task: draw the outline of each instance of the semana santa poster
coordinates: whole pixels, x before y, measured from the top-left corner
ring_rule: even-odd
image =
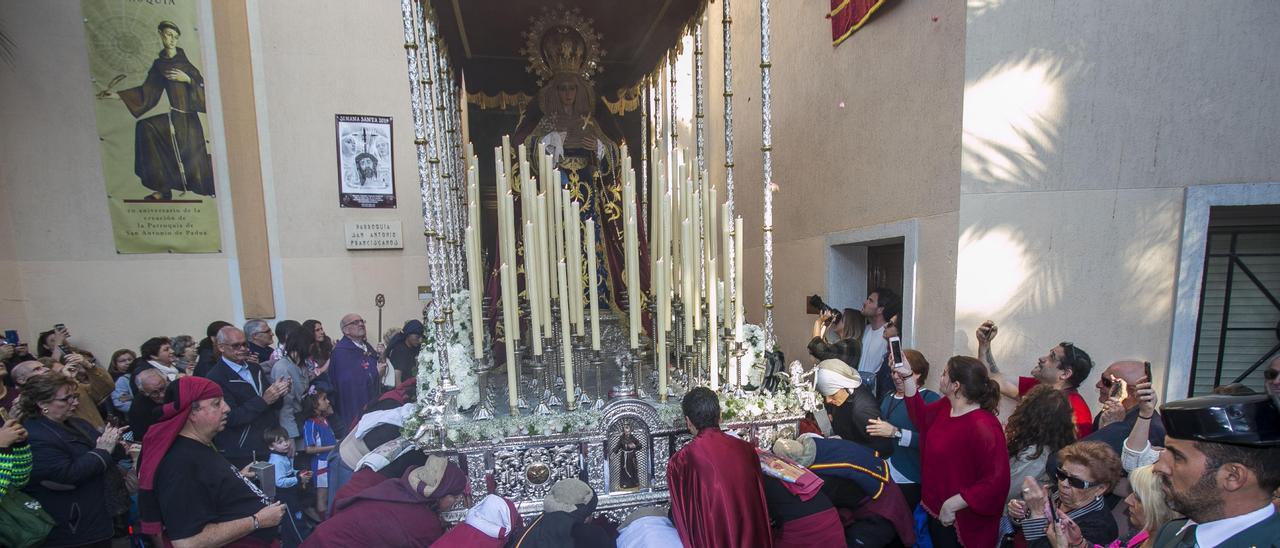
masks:
[[[163,2],[124,2],[116,0],[82,0],[93,101],[99,137],[103,174],[116,249],[121,253],[208,253],[221,251],[206,92],[197,0],[167,0]]]
[[[392,118],[385,116],[337,114],[335,120],[337,151],[340,207],[365,208],[396,208],[394,180],[392,136]]]

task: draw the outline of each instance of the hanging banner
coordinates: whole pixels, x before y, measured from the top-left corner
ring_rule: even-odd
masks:
[[[392,141],[392,121],[391,117],[337,114],[336,119],[336,130],[340,207],[363,208],[396,208],[394,180]]]
[[[885,0],[830,0],[831,10],[826,17],[831,20],[833,46],[838,46],[854,32],[861,28],[869,19],[874,12],[883,4]]]
[[[204,77],[200,68],[204,65],[197,18],[197,0],[168,0],[164,2],[122,2],[115,0],[82,0],[90,73],[95,90],[94,103],[105,184],[116,249],[120,253],[208,253],[220,251],[220,235],[211,152]]]

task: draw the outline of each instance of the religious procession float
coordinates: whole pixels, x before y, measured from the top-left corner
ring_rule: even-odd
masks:
[[[724,103],[723,180],[710,181],[705,126],[707,66],[720,61],[726,98],[732,96],[730,1],[722,0],[723,58],[709,59],[703,47],[709,2],[698,0],[538,6],[536,2],[403,0],[404,36],[433,300],[425,311],[428,333],[418,359],[419,403],[404,428],[405,437],[424,451],[447,456],[466,472],[474,494],[494,493],[516,501],[523,515],[539,514],[543,497],[558,479],[576,477],[590,484],[600,496],[597,511],[619,521],[632,508],[667,501],[667,460],[691,439],[680,409],[681,396],[692,387],[706,386],[720,394],[725,427],[764,448],[780,436],[793,436],[797,420],[822,404],[795,364],[787,369],[773,349],[769,41],[768,0],[762,1],[760,38],[764,174],[749,187],[764,195],[764,325],[744,322],[743,222],[734,209],[732,100]]]

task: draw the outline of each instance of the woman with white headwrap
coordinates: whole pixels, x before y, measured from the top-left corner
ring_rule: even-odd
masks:
[[[873,395],[867,388],[862,386],[861,376],[851,367],[839,359],[822,360],[817,366],[815,377],[817,390],[824,398],[827,410],[831,417],[832,435],[850,441],[864,445],[886,456],[892,453],[894,445],[892,440],[870,436],[866,430],[871,421],[880,419],[879,409]]]
[[[512,532],[523,527],[522,519],[513,502],[497,495],[489,494],[469,509],[463,522],[456,525],[435,542],[431,544],[431,548],[500,548],[504,546]]]

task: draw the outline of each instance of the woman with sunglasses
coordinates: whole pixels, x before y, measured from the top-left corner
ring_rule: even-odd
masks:
[[[938,386],[944,398],[927,405],[918,393],[908,357],[904,356],[905,363],[895,367],[893,372],[903,379],[905,401],[910,418],[922,435],[921,460],[922,505],[930,515],[928,526],[933,545],[939,548],[955,546],[985,547],[996,545],[999,537],[999,522],[1010,480],[1005,435],[996,414],[1000,396],[998,384],[988,376],[986,367],[974,357],[953,356],[946,364]]]
[[[1048,510],[1059,518],[1066,515],[1077,525],[1081,533],[1081,543],[1108,545],[1119,537],[1118,526],[1103,498],[1123,476],[1119,456],[1105,443],[1093,441],[1081,441],[1067,446],[1058,452],[1059,467],[1054,472],[1056,491],[1046,489],[1029,477],[1023,480],[1023,505],[1010,501],[1007,511],[1016,528],[1015,546],[1050,547],[1054,542],[1047,536],[1046,497],[1051,506]]]
[[[1132,529],[1139,531],[1127,541],[1116,540],[1104,548],[1151,548],[1155,546],[1155,533],[1170,521],[1184,517],[1169,507],[1166,501],[1159,477],[1154,474],[1150,465],[1132,470],[1128,477],[1133,490],[1125,500],[1128,519]],[[1073,546],[1087,546],[1079,527],[1070,517],[1062,517],[1058,526],[1046,533],[1056,548],[1069,548]],[[1102,548],[1100,544],[1093,548]]]
[[[125,429],[106,426],[101,432],[87,422],[75,416],[76,409],[81,405],[77,382],[66,376],[54,372],[31,377],[23,387],[19,410],[23,426],[27,431],[34,462],[30,480],[24,490],[39,502],[56,522],[45,542],[45,546],[109,546],[114,532],[112,510],[127,509],[128,499],[104,501],[104,494],[108,494],[108,474],[119,474],[116,462],[126,456],[120,445],[120,438]]]

